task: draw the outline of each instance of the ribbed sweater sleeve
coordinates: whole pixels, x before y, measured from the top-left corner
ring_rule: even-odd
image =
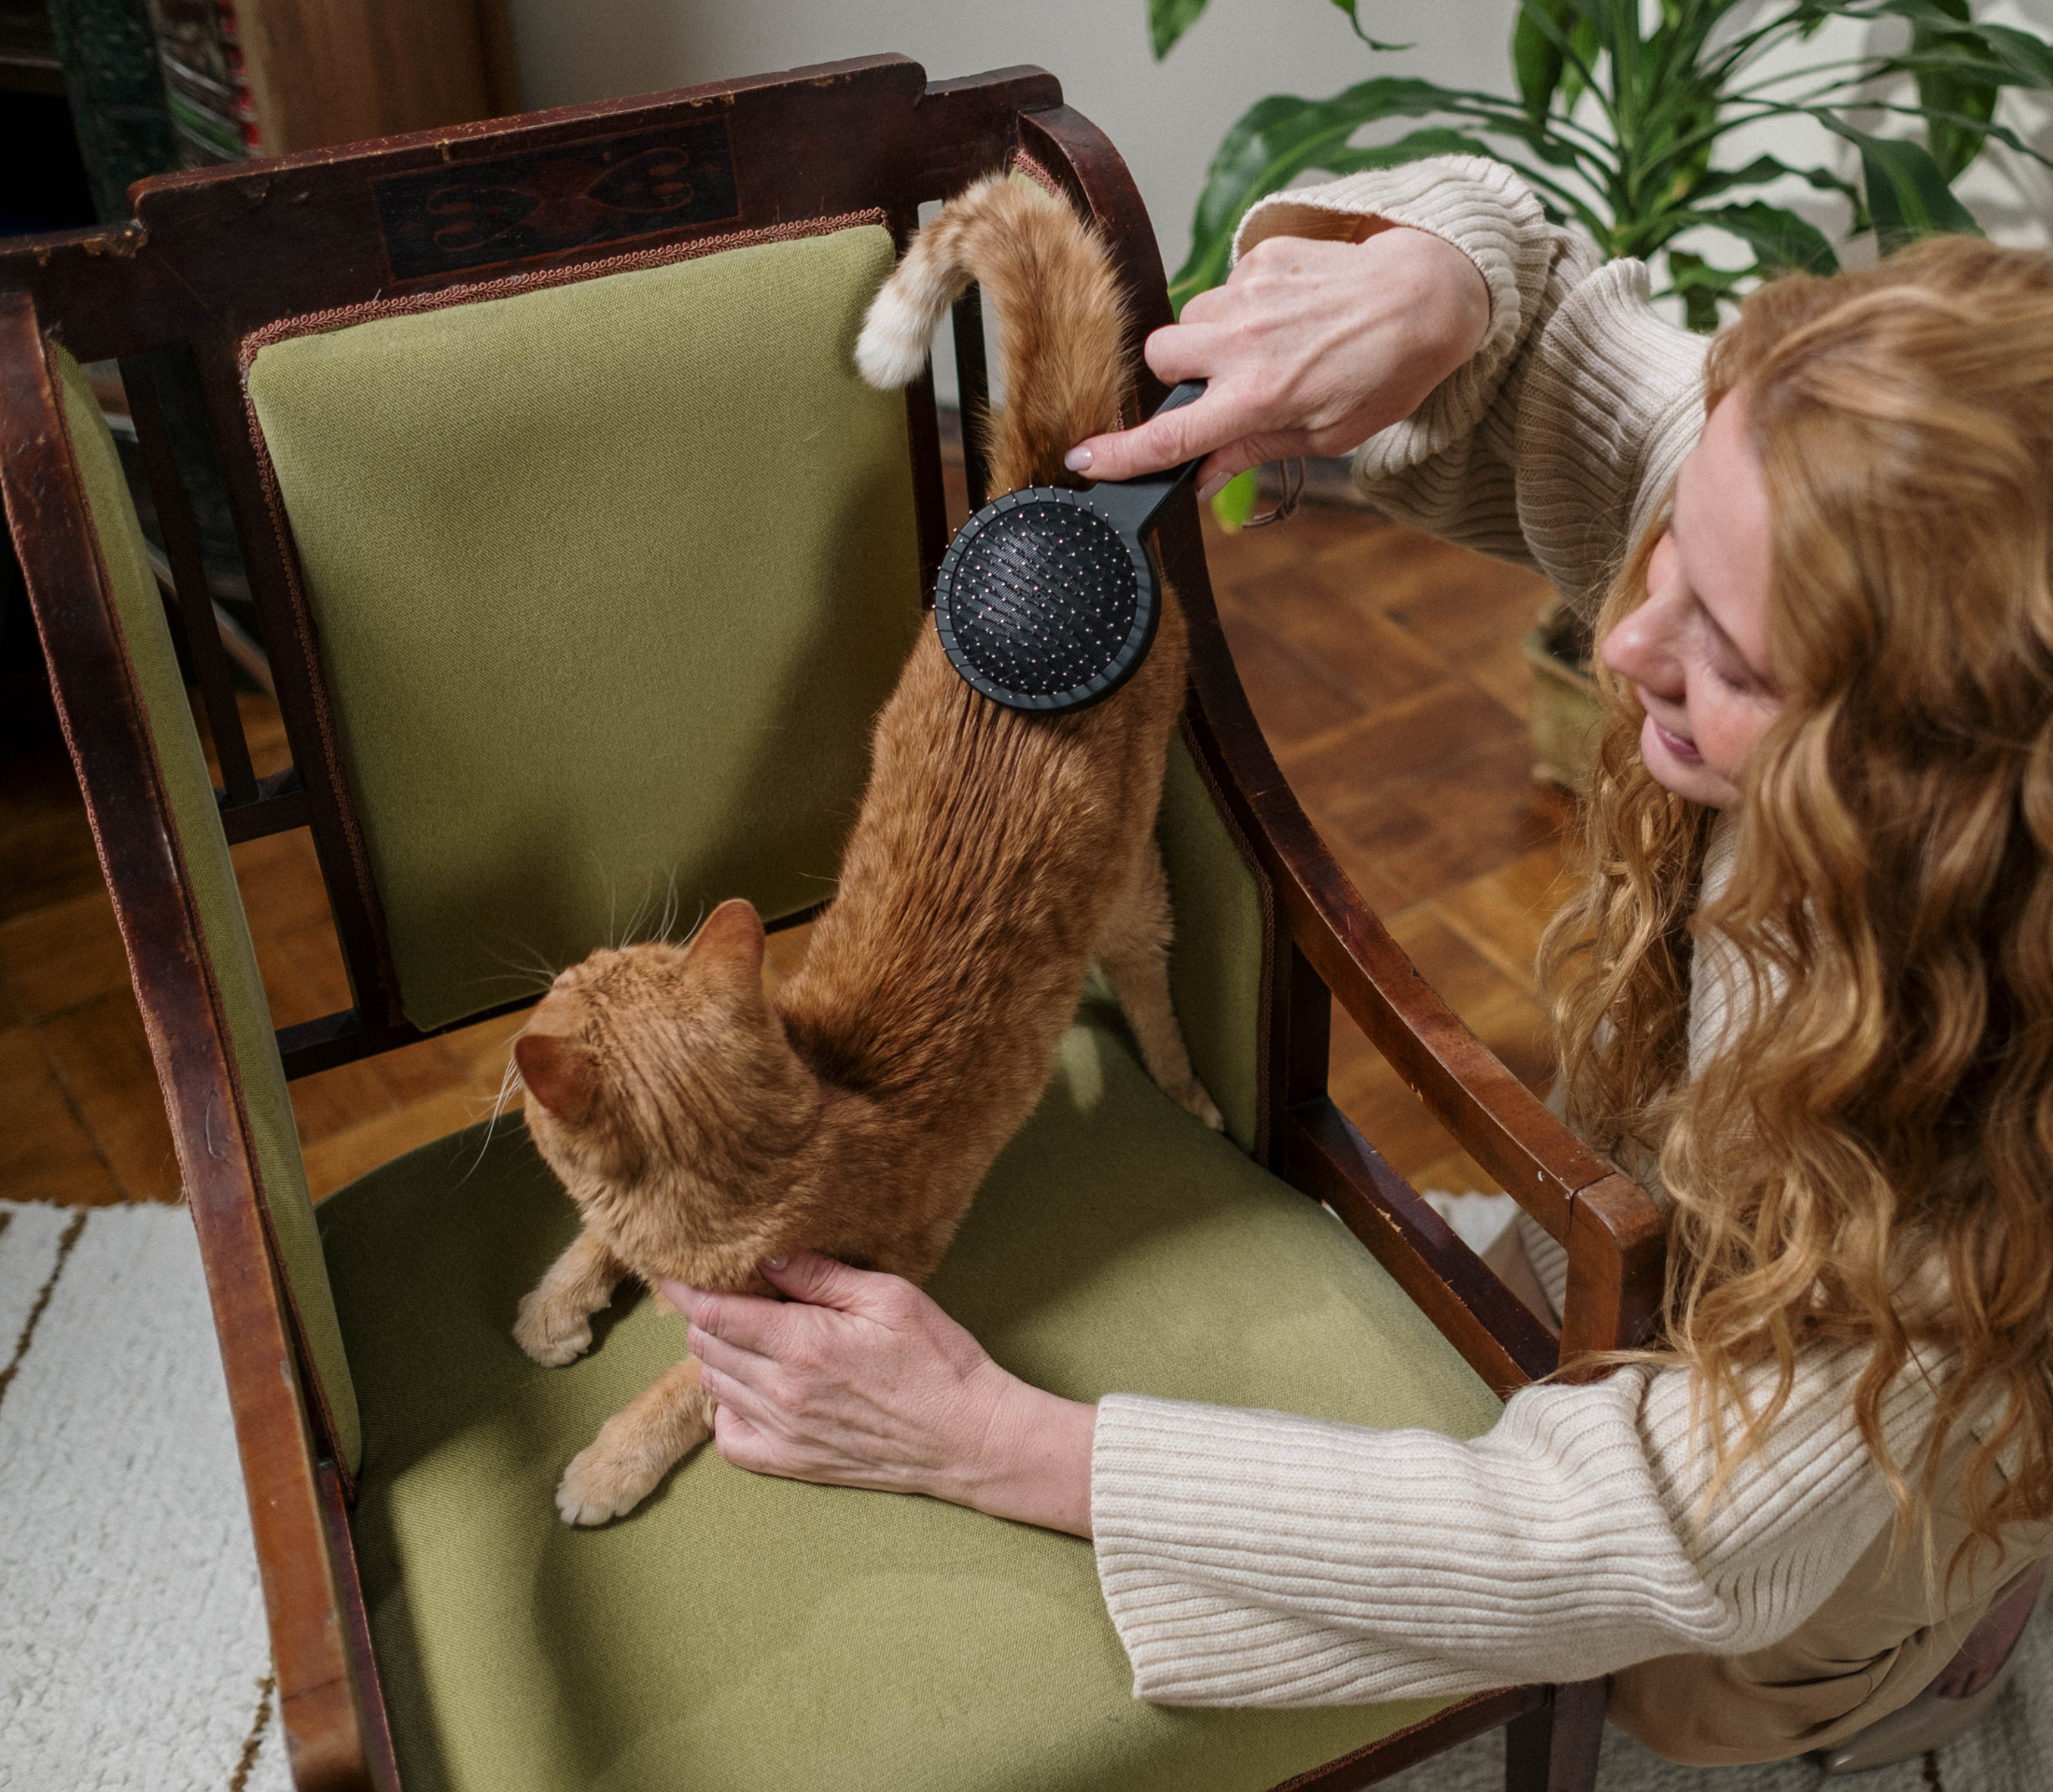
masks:
[[[1284,1706],[1457,1696],[1511,1683],[1588,1679],[1662,1654],[1749,1652],[1785,1636],[1823,1602],[1893,1514],[1890,1494],[1850,1417],[1858,1355],[1831,1349],[1809,1354],[1767,1449],[1742,1464],[1697,1521],[1711,1463],[1701,1435],[1692,1437],[1688,1375],[1679,1369],[1628,1368],[1596,1385],[1521,1390],[1490,1433],[1468,1442],[1420,1430],[1381,1432],[1287,1416],[1112,1394],[1099,1403],[1093,1463],[1092,1517],[1103,1595],[1133,1666],[1135,1697],[1170,1704]],[[1883,1427],[1898,1461],[1908,1460],[1930,1425],[1930,1387],[1913,1373],[1884,1401]]]
[[[1650,309],[1646,268],[1635,259],[1604,264],[1586,239],[1548,224],[1532,190],[1505,165],[1478,158],[1444,157],[1273,195],[1250,208],[1236,236],[1236,256],[1269,236],[1360,237],[1370,219],[1428,230],[1473,259],[1490,290],[1491,320],[1482,346],[1406,419],[1375,436],[1356,452],[1355,474],[1369,497],[1388,514],[1441,537],[1538,567],[1578,605],[1593,606],[1627,548],[1665,497],[1681,459],[1700,431],[1703,340],[1667,324]]]

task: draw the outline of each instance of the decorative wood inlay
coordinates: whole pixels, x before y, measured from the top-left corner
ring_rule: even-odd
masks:
[[[507,265],[583,248],[633,242],[689,226],[733,219],[740,214],[727,120],[715,118],[371,181],[393,283],[401,285],[458,272]]]

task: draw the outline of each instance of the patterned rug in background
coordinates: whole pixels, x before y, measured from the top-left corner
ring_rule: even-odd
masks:
[[[248,1522],[216,1349],[191,1225],[184,1209],[140,1206],[76,1211],[0,1202],[0,1792],[289,1792]],[[2019,1674],[1978,1729],[1937,1755],[1829,1783],[1809,1761],[1721,1771],[1680,1768],[1656,1758],[1613,1729],[1606,1735],[1598,1792],[1804,1792],[1825,1785],[1851,1792],[2049,1792],[2053,1787],[2053,1624],[2027,1634]],[[1393,1792],[1501,1792],[1501,1731],[1387,1781]],[[1449,1218],[1476,1244],[1504,1217],[1482,1197],[1448,1200]]]
[[[71,1210],[0,1202],[0,1787],[21,1792],[289,1792],[254,1553],[222,1376],[191,1222],[184,1209],[150,1206]]]

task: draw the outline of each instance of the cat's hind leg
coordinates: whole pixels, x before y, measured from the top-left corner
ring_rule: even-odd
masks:
[[[714,1404],[700,1386],[698,1359],[691,1356],[667,1369],[627,1407],[606,1422],[592,1444],[571,1460],[563,1476],[556,1495],[557,1507],[566,1523],[593,1527],[629,1512],[651,1492],[678,1460],[711,1434]]]
[[[592,1346],[591,1316],[605,1308],[628,1269],[596,1234],[586,1228],[560,1256],[534,1290],[521,1300],[513,1329],[513,1337],[526,1355],[542,1366],[560,1366],[573,1361]]]
[[[1223,1130],[1222,1116],[1194,1070],[1174,1011],[1168,979],[1168,947],[1173,929],[1166,878],[1158,847],[1151,838],[1142,852],[1135,877],[1116,901],[1101,930],[1094,955],[1118,998],[1151,1077],[1165,1093],[1214,1130]]]

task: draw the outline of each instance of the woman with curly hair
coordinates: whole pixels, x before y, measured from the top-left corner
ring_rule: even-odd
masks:
[[[1489,1434],[1469,1442],[1116,1395],[1084,1407],[1019,1385],[915,1290],[812,1258],[769,1269],[793,1305],[682,1291],[728,1459],[775,1474],[924,1492],[1095,1537],[1103,1589],[1144,1698],[1191,1704],[1301,1704],[1461,1694],[1512,1682],[1613,1676],[1611,1717],[1664,1755],[1698,1762],[1767,1760],[1818,1748],[1850,1768],[1931,1747],[1976,1715],[2037,1597],[2053,1511],[2053,260],[1965,238],[1928,242],[1863,273],[1770,283],[1710,347],[1658,320],[1638,262],[1602,264],[1499,164],[1452,158],[1277,195],[1249,214],[1233,278],[1147,345],[1163,379],[1209,378],[1203,400],[1130,431],[1078,445],[1072,467],[1118,479],[1208,452],[1207,483],[1268,459],[1348,449],[1379,509],[1451,539],[1536,566],[1598,613],[1605,733],[1585,819],[1583,881],[1543,945],[1568,1123],[1669,1204],[1669,1281],[1659,1336],[1600,1379],[1522,1390]],[[1544,1314],[1560,1308],[1560,1249],[1527,1223],[1497,1255]]]

